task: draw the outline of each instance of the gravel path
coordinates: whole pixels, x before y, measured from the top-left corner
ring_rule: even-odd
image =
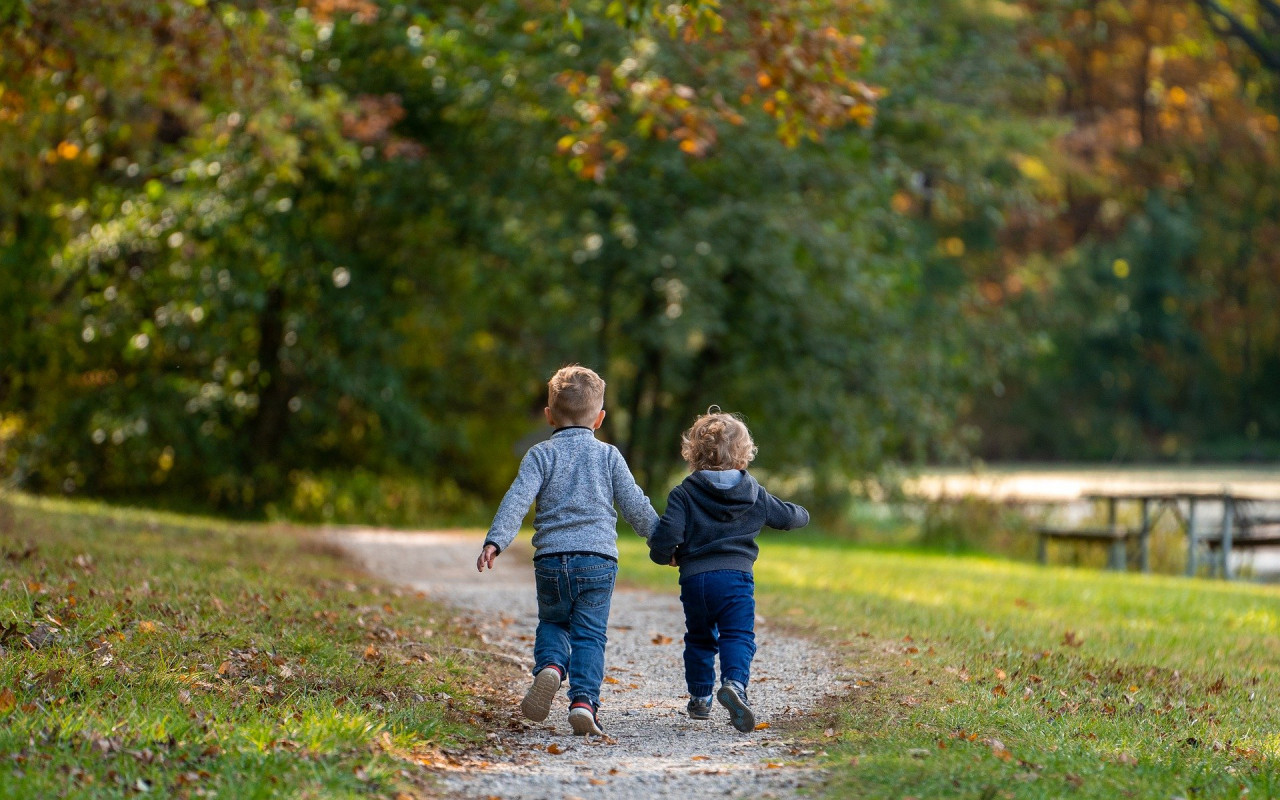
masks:
[[[444,774],[445,788],[451,797],[514,800],[653,800],[670,797],[715,797],[794,798],[797,788],[820,778],[806,763],[811,754],[772,727],[742,735],[729,726],[726,711],[717,705],[710,722],[687,719],[682,657],[683,618],[674,569],[669,593],[619,589],[613,597],[600,717],[606,739],[574,737],[567,723],[567,700],[562,689],[545,723],[528,723],[516,708],[529,681],[526,677],[510,687],[511,696],[491,699],[509,710],[511,726],[489,734],[494,747],[483,767]],[[516,546],[502,554],[493,571],[478,575],[474,565],[481,541],[477,534],[345,530],[334,533],[336,543],[377,576],[424,591],[455,608],[493,649],[523,664],[530,665],[536,610],[529,551]],[[757,720],[775,726],[814,710],[825,696],[837,692],[832,657],[809,642],[780,634],[758,619],[756,656],[750,693]]]

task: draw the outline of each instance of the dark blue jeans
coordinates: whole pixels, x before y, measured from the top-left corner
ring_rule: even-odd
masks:
[[[617,568],[616,562],[602,556],[573,554],[548,556],[534,560],[539,622],[536,631],[534,651],[534,674],[551,664],[567,672],[570,700],[587,699],[596,707],[603,678],[607,625]]]
[[[736,680],[745,687],[749,682],[751,662],[756,651],[754,631],[755,612],[754,599],[754,580],[751,573],[738,570],[716,570],[693,575],[681,581],[681,601],[684,608],[686,623],[684,658],[687,687],[691,697],[704,697],[712,694],[715,687],[715,657],[719,654],[721,680]]]

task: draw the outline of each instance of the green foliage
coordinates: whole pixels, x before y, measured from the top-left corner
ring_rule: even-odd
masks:
[[[1013,29],[964,4],[877,16],[861,5],[840,6],[839,26],[817,33],[805,27],[821,16],[811,3],[777,8],[769,29],[803,44],[795,57],[842,70],[791,75],[751,18],[729,16],[720,40],[711,3],[682,10],[675,40],[656,29],[621,30],[604,7],[575,11],[574,34],[553,23],[560,11],[503,4],[374,7],[331,13],[285,4],[244,7],[120,1],[77,13],[73,3],[47,3],[31,23],[49,34],[40,48],[23,28],[3,32],[3,111],[14,125],[0,133],[0,169],[23,191],[0,202],[0,299],[22,311],[3,320],[0,456],[16,482],[33,489],[138,498],[150,495],[227,510],[412,523],[417,515],[467,513],[474,498],[502,492],[543,401],[545,376],[566,361],[591,363],[610,381],[608,437],[620,444],[642,478],[661,481],[677,466],[679,430],[711,402],[745,413],[759,434],[763,468],[811,477],[812,494],[841,493],[844,475],[958,451],[971,436],[951,424],[964,393],[989,382],[1005,352],[999,316],[975,302],[968,277],[995,255],[993,231],[1002,207],[1030,200],[1005,148],[1033,149],[1044,136],[1016,118],[991,135],[982,117],[1008,105],[977,82],[934,87],[937,71],[960,67],[997,83],[1006,67],[987,56]],[[865,23],[867,78],[901,92],[871,127],[835,128],[832,90],[857,92],[864,45],[846,29]],[[743,92],[744,69],[751,92],[776,87],[741,114],[722,101]],[[901,51],[891,42],[913,30],[931,30],[928,47]],[[841,106],[869,126],[871,90]],[[814,134],[779,136],[779,119],[801,124]],[[957,23],[988,38],[947,34]],[[84,53],[118,53],[117,60],[82,60]]]
[[[1112,5],[1070,1],[1027,5],[1042,12],[1027,46],[1043,57],[1048,80],[1036,100],[1070,114],[1071,130],[1060,138],[1061,155],[1048,162],[1023,164],[1057,205],[1056,213],[1022,221],[1013,230],[1026,239],[1014,246],[1027,260],[1017,275],[1019,286],[1037,287],[1009,303],[1037,338],[1029,360],[1010,363],[1002,395],[976,406],[972,419],[990,434],[982,447],[987,457],[1125,459],[1268,458],[1280,437],[1275,360],[1280,333],[1272,312],[1277,301],[1276,220],[1280,205],[1280,120],[1277,116],[1277,74],[1221,24],[1224,15],[1237,14],[1251,23],[1267,16],[1259,4],[1183,2]]]

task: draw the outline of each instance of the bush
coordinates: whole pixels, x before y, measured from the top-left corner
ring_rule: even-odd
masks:
[[[466,492],[451,480],[430,483],[411,476],[383,476],[364,470],[357,470],[347,473],[313,473],[297,470],[289,474],[288,500],[283,506],[269,505],[267,511],[269,517],[317,523],[365,524],[398,527],[419,527],[425,524],[440,524],[444,521],[473,521],[483,515],[483,506],[476,497]]]

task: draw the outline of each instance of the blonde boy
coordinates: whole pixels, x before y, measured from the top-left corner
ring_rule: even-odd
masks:
[[[558,370],[548,383],[547,421],[555,430],[550,439],[533,446],[523,458],[517,476],[499,506],[477,562],[477,570],[492,569],[496,557],[511,544],[531,503],[536,502],[533,537],[535,577],[539,617],[534,646],[534,679],[521,705],[523,715],[535,721],[545,720],[562,683],[569,680],[569,721],[575,735],[604,734],[598,722],[599,694],[603,678],[607,623],[617,567],[616,502],[624,517],[640,536],[648,538],[659,517],[637,484],[618,449],[593,437],[603,423],[605,382],[592,370],[575,364]]]
[[[729,711],[731,724],[740,732],[753,731],[756,722],[746,692],[756,647],[753,566],[759,553],[756,539],[764,526],[785,530],[807,526],[810,514],[803,507],[774,498],[745,470],[758,451],[744,422],[713,407],[714,411],[702,416],[683,434],[681,452],[692,473],[669,493],[667,508],[650,540],[650,557],[657,563],[678,566],[686,624],[684,657],[686,681],[691,698],[686,709],[692,719],[709,719],[717,653],[720,659],[721,686],[714,696]]]

